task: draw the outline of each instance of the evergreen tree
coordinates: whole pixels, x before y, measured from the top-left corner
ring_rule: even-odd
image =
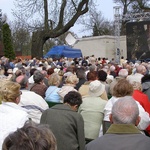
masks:
[[[3,39],[2,37],[3,41],[4,49],[4,53],[5,57],[6,57],[12,60],[13,59],[15,58],[15,53],[13,49],[13,47],[11,35],[11,31],[8,24],[6,23],[5,23],[2,28],[2,31],[3,35],[2,33]]]

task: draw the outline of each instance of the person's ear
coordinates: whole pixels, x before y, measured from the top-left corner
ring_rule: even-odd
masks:
[[[110,122],[113,123],[112,114],[110,114],[109,117]]]
[[[15,101],[17,105],[18,103],[19,105],[20,100],[20,96],[18,96]]]
[[[75,106],[72,106],[74,111],[78,111],[78,105],[73,105]]]
[[[136,120],[135,125],[136,127],[138,125],[141,119],[141,117],[139,115]]]

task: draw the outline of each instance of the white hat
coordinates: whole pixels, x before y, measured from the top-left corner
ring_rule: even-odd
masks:
[[[13,70],[12,69],[8,69],[7,72],[9,74],[13,74]]]
[[[102,95],[102,94],[105,90],[105,85],[103,85],[100,81],[96,80],[94,81],[92,81],[89,85],[89,95],[92,96],[98,96]]]
[[[54,71],[56,73],[58,73],[60,70],[61,69],[55,68]]]
[[[15,74],[18,69],[16,66],[13,70],[13,74]]]

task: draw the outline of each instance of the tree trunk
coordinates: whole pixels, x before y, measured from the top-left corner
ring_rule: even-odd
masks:
[[[76,10],[75,12],[67,22],[65,24],[65,10],[67,6],[67,0],[63,0],[60,7],[59,18],[58,24],[53,28],[53,26],[49,27],[48,22],[48,5],[47,0],[44,0],[44,10],[45,16],[44,23],[44,27],[34,32],[32,36],[32,42],[31,53],[32,57],[39,57],[37,58],[43,57],[43,46],[47,39],[48,40],[50,38],[54,38],[59,36],[65,33],[66,32],[74,25],[78,18],[87,12],[88,12],[88,8],[89,0],[81,0],[78,4],[75,9]]]
[[[32,37],[32,41],[31,54],[32,58],[35,57],[42,58],[43,56],[43,46],[45,42],[49,37],[45,37],[44,31],[37,31],[33,33]]]

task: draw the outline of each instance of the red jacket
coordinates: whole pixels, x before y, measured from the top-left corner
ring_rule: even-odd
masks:
[[[149,113],[150,116],[150,103],[147,95],[142,92],[139,90],[134,90],[133,95],[132,95],[135,100],[138,101],[145,110],[148,114]],[[147,130],[150,135],[150,125],[149,125],[146,130],[146,132]]]

